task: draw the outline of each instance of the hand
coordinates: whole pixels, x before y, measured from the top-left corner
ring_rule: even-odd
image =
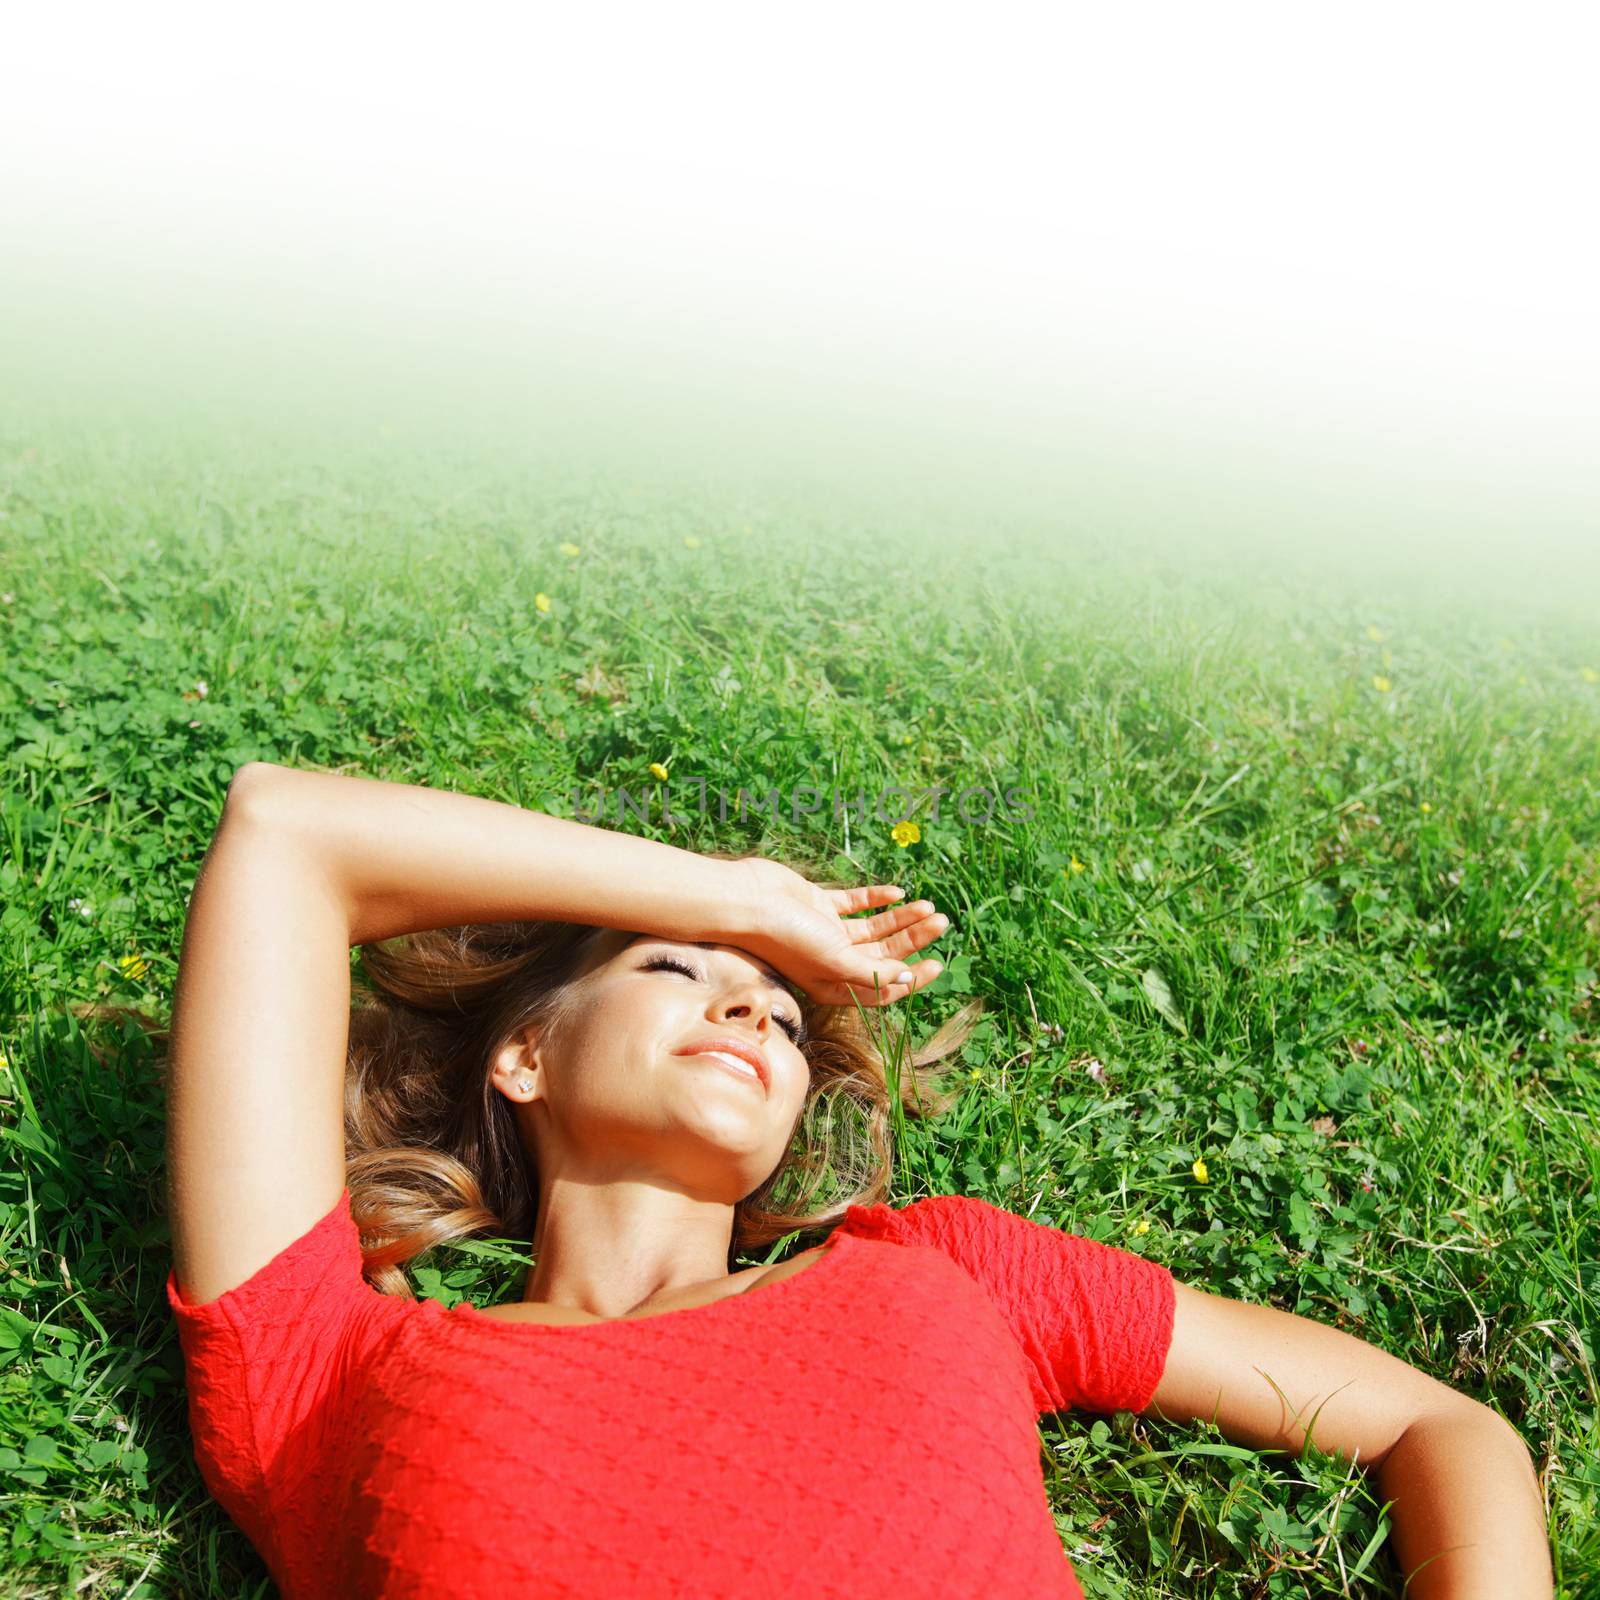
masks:
[[[846,889],[825,889],[780,863],[754,856],[736,862],[747,882],[745,922],[735,944],[766,961],[819,1004],[880,1006],[905,997],[933,982],[944,969],[937,959],[908,965],[907,958],[943,934],[949,923],[928,901],[918,901],[867,917],[852,917],[847,914],[890,905],[904,896],[896,885],[877,885]]]

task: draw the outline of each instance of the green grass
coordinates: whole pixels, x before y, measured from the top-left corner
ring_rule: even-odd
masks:
[[[1341,1326],[1495,1407],[1529,1443],[1547,1495],[1559,1595],[1600,1592],[1600,1472],[1596,1463],[1596,970],[1600,965],[1600,648],[1580,611],[1433,599],[1422,582],[1164,552],[1093,526],[712,485],[635,487],[619,472],[538,473],[383,444],[314,456],[272,443],[82,440],[12,422],[0,431],[0,928],[0,1116],[7,1152],[0,1179],[0,1568],[9,1595],[238,1596],[272,1592],[263,1564],[205,1492],[190,1456],[179,1350],[166,1306],[163,1087],[140,1029],[80,1023],[69,1004],[108,1001],[167,1016],[188,894],[233,770],[253,757],[454,788],[570,815],[573,788],[653,787],[648,764],[666,762],[686,826],[629,825],[680,844],[796,855],[932,898],[952,917],[947,976],[913,1004],[919,1034],[976,994],[988,1004],[954,1110],[901,1128],[896,1197],[962,1192],[1164,1262],[1183,1281]],[[1041,1423],[1052,1512],[1089,1596],[1397,1595],[1376,1491],[1336,1457],[1254,1455],[1217,1434],[1124,1416]],[[949,803],[905,849],[873,818],[692,815],[692,775],[722,790],[1020,787],[1033,814],[965,824]],[[441,1298],[493,1295],[514,1263],[460,1249],[417,1264],[416,1284]]]

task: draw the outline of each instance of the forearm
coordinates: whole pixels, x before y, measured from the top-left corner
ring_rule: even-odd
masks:
[[[1401,1575],[1410,1579],[1406,1600],[1551,1600],[1553,1585],[1544,1508],[1530,1454],[1517,1434],[1489,1411],[1466,1411],[1430,1416],[1412,1424],[1389,1451],[1373,1475],[1385,1500],[1393,1501],[1391,1543]]]
[[[430,788],[251,762],[236,777],[227,802],[293,837],[308,854],[348,913],[352,946],[427,928],[537,919],[587,923],[650,933],[736,942],[745,925],[745,906],[736,865],[668,845],[478,797]]]

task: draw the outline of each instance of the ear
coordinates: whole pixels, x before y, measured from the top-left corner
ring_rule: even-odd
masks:
[[[495,1054],[492,1079],[499,1091],[516,1104],[524,1104],[540,1097],[543,1091],[543,1075],[537,1030],[528,1026],[506,1041]]]

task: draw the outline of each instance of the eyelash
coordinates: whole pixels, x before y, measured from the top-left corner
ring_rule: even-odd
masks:
[[[683,961],[669,955],[657,955],[642,963],[639,970],[643,971],[671,969],[698,980],[701,975]],[[775,1020],[794,1043],[799,1044],[803,1029],[801,1024],[774,1013]]]

